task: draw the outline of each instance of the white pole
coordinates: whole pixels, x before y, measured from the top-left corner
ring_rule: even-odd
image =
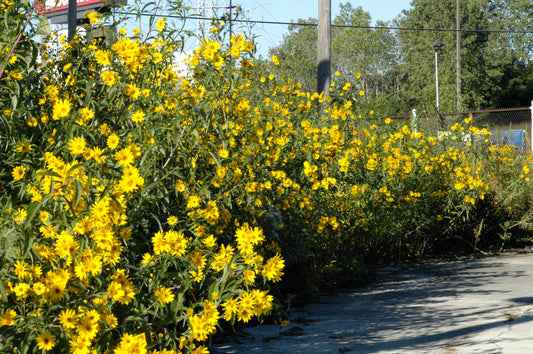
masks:
[[[532,151],[533,153],[533,101],[532,99],[530,108],[531,116],[531,126],[530,130],[531,138],[530,143]]]
[[[457,101],[457,112],[463,111],[462,110],[461,87],[461,58],[460,51],[461,47],[460,32],[461,23],[460,12],[460,0],[457,0],[456,13],[456,79]]]
[[[439,52],[435,51],[435,68],[436,86],[436,104],[437,112],[439,112],[439,89],[438,70],[438,53]]]

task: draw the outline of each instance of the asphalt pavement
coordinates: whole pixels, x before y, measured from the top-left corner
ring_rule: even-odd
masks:
[[[387,269],[382,272],[383,279],[368,287],[341,293],[322,293],[312,302],[303,307],[290,310],[291,323],[281,329],[279,325],[265,325],[248,328],[243,335],[225,338],[223,342],[210,347],[211,353],[444,353],[448,354],[473,353],[493,354],[500,353],[518,354],[533,353],[533,252],[522,251],[470,261],[457,261],[422,265],[401,270]]]

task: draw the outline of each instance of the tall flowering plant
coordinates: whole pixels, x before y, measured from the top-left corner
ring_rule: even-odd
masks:
[[[274,249],[266,247],[269,243],[252,212],[242,221],[233,201],[219,191],[232,180],[223,162],[230,158],[226,140],[213,141],[213,136],[234,117],[219,118],[226,109],[245,109],[229,91],[215,98],[213,88],[229,84],[224,75],[231,75],[234,85],[247,76],[253,45],[242,36],[233,37],[230,48],[222,48],[218,42],[206,40],[189,60],[190,73],[180,73],[175,66],[174,54],[178,49],[163,17],[153,24],[153,35],[141,37],[140,31],[120,29],[113,43],[77,35],[71,43],[63,37],[37,45],[20,25],[8,35],[1,52],[0,107],[2,126],[2,189],[0,273],[0,350],[23,352],[55,351],[77,353],[122,352],[207,352],[208,340],[222,323],[246,322],[270,313],[275,303],[267,284],[279,281],[284,272],[284,261]],[[29,4],[4,1],[1,8],[5,23],[19,25],[34,15]],[[89,33],[107,21],[101,14],[87,13]]]
[[[269,286],[287,278],[298,286],[312,286],[311,272],[354,270],[369,260],[378,261],[398,255],[420,254],[468,223],[478,222],[480,233],[486,222],[474,216],[491,214],[482,208],[500,178],[516,180],[520,189],[529,190],[531,159],[489,146],[490,132],[460,121],[442,136],[420,131],[408,123],[372,119],[372,113],[358,112],[363,93],[355,82],[331,85],[332,98],[304,91],[290,78],[280,78],[269,72],[269,65],[278,65],[284,59],[254,60],[254,42],[239,34],[225,39],[224,23],[214,23],[209,38],[200,39],[200,45],[180,64],[175,57],[181,47],[180,35],[164,17],[151,19],[148,33],[120,28],[105,40],[95,35],[111,31],[100,26],[112,21],[97,13],[86,13],[88,34],[67,42],[64,36],[52,36],[38,45],[34,40],[34,11],[28,2],[3,0],[0,45],[0,206],[0,351],[36,352],[49,351],[80,353],[137,351],[141,353],[208,352],[209,339],[227,325],[246,324],[270,314],[277,305]],[[528,199],[521,195],[502,199],[515,214],[529,210]]]

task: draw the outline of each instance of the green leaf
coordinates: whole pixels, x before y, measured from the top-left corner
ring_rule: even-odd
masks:
[[[38,15],[37,18],[39,22],[38,27],[36,33],[36,35],[48,36],[51,34],[51,30],[50,23],[47,17],[43,15]]]
[[[49,170],[45,170],[47,171],[44,171],[36,173],[36,174],[38,177],[45,176],[50,176],[60,178],[62,177],[57,173]]]
[[[74,165],[69,169],[67,173],[69,173],[79,168],[84,166],[84,164],[83,163],[79,163],[79,164]]]
[[[19,92],[18,92],[11,95],[11,99],[12,109],[15,110],[17,108],[18,104],[18,100]],[[17,91],[19,91],[18,88],[19,88],[18,84],[16,85]]]
[[[80,200],[83,194],[83,188],[82,184],[79,180],[75,180],[74,183],[74,189],[75,193],[74,200],[74,207],[77,207]]]
[[[2,281],[1,283],[0,281],[0,289],[1,301],[5,303],[9,300],[8,299],[5,288]]]
[[[27,228],[31,226],[31,223],[37,212],[38,211],[41,204],[40,202],[33,202],[28,206],[27,210],[27,214],[26,219],[24,223],[24,228]]]
[[[184,298],[185,292],[183,291],[178,291],[176,295],[174,300],[171,304],[171,311],[173,312],[175,317],[180,317],[181,314],[179,312],[184,309],[184,304],[185,296]]]
[[[131,322],[138,324],[140,324],[146,322],[146,320],[144,317],[136,315],[132,315],[130,316],[129,316],[124,319],[124,323]]]
[[[23,247],[22,258],[28,257],[27,256],[28,254],[32,248],[33,242],[33,232],[31,229],[27,229],[27,228],[23,231],[24,235],[24,243]]]

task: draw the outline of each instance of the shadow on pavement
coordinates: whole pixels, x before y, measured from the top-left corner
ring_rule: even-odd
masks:
[[[254,327],[246,331],[251,335],[217,345],[211,350],[215,353],[241,353],[252,351],[265,353],[340,352],[371,353],[377,352],[410,353],[446,352],[447,348],[465,346],[470,348],[469,353],[477,352],[472,346],[486,346],[480,353],[500,352],[498,342],[506,338],[513,327],[518,329],[521,324],[530,325],[533,315],[527,307],[533,303],[533,268],[533,255],[519,257],[493,258],[470,262],[455,262],[425,265],[390,274],[383,280],[368,288],[340,294],[319,294],[314,302],[291,312],[292,324],[280,330],[277,326]],[[494,332],[501,333],[495,337]]]

